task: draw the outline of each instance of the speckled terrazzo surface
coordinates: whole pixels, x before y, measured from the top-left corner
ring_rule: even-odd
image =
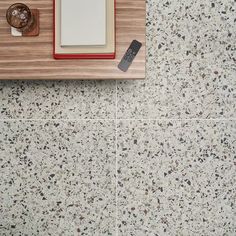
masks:
[[[122,236],[167,236],[171,235],[190,236],[194,235],[236,236],[236,163],[236,16],[236,2],[232,0],[209,1],[197,0],[164,1],[147,0],[147,79],[143,81],[116,82],[112,81],[0,81],[0,236],[14,235],[93,236],[107,235]]]

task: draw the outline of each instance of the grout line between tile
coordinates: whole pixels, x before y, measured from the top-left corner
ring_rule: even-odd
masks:
[[[115,222],[116,232],[116,236],[118,236],[118,151],[117,153],[118,148],[117,146],[118,144],[117,139],[118,139],[117,135],[118,119],[117,112],[118,114],[118,93],[117,80],[116,82],[116,87],[115,91],[116,95],[115,96],[115,154],[116,152],[115,156],[116,160],[115,161],[115,169],[116,175],[115,173],[116,179],[116,187],[115,185],[116,191],[115,201],[116,206]]]
[[[80,119],[0,119],[0,121],[53,121],[57,122],[64,121],[112,121],[116,120],[114,118],[112,119],[82,119],[78,118]]]
[[[226,118],[210,119],[193,118],[185,119],[187,118],[179,119],[170,118],[164,119],[163,118],[157,119],[150,119],[146,118],[146,119],[141,118],[133,119],[121,119],[117,118],[117,110],[116,112],[116,117],[113,119],[0,119],[0,122],[5,121],[56,121],[54,122],[67,121],[115,121],[116,123],[119,121],[236,121],[236,118],[230,118],[224,119]]]
[[[116,120],[123,121],[236,121],[236,118],[220,119],[203,119],[199,118],[199,119],[197,118],[184,119],[186,118],[180,119],[169,118],[165,119],[148,119],[150,118],[145,119],[139,118],[141,119],[136,118],[138,119],[118,119]]]

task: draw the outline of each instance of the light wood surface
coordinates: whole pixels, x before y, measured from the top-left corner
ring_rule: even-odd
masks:
[[[19,1],[26,4],[31,8],[38,8],[40,11],[40,35],[37,37],[12,37],[10,34],[10,29],[6,21],[5,14],[8,7],[17,0],[0,0],[0,79],[145,79],[145,31],[146,7],[145,0],[116,0],[116,60],[54,60],[52,55],[53,51],[53,0],[25,0]],[[136,39],[144,44],[128,72],[122,72],[116,67],[133,39]]]

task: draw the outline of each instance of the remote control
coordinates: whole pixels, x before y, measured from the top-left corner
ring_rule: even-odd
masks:
[[[138,42],[137,40],[133,40],[131,44],[126,52],[118,66],[118,67],[121,71],[126,72],[132,63],[137,54],[142,46],[142,43]]]

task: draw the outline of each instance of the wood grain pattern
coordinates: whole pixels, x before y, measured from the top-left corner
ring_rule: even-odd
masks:
[[[145,31],[146,7],[145,0],[117,0],[116,7],[116,60],[54,60],[52,55],[53,51],[53,0],[25,0],[22,2],[26,4],[31,8],[38,8],[40,11],[40,36],[31,38],[15,37],[10,36],[10,29],[6,21],[5,16],[6,11],[9,6],[17,1],[13,0],[0,0],[0,79],[145,79]],[[116,67],[133,39],[136,39],[144,44],[128,72],[122,72]]]

